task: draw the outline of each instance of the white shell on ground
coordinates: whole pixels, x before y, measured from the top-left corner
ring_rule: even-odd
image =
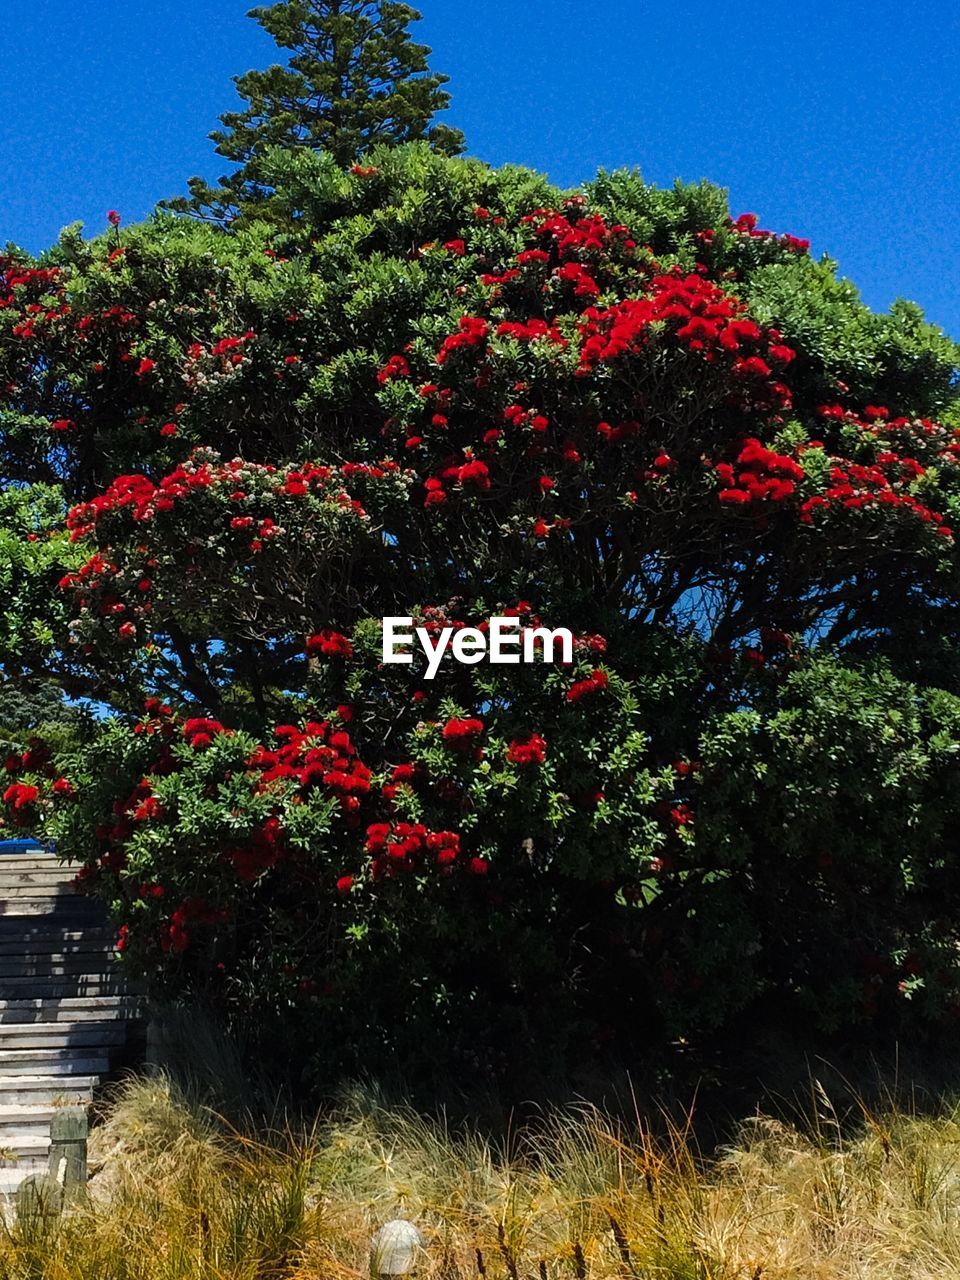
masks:
[[[409,1276],[415,1268],[418,1254],[425,1244],[424,1237],[413,1223],[403,1220],[394,1220],[385,1224],[373,1237],[371,1242],[372,1262],[372,1272],[376,1277]]]

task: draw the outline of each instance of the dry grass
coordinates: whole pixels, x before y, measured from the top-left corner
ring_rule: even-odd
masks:
[[[187,1103],[167,1080],[130,1082],[95,1138],[94,1153],[101,1166],[88,1203],[46,1229],[21,1222],[0,1235],[0,1277],[9,1280],[352,1280],[369,1275],[369,1240],[377,1225],[399,1215],[417,1220],[429,1242],[418,1274],[427,1280],[772,1280],[949,1280],[960,1275],[960,1111],[929,1118],[898,1112],[864,1116],[860,1133],[846,1139],[822,1092],[805,1132],[766,1117],[749,1122],[734,1145],[708,1161],[700,1158],[683,1129],[657,1140],[641,1126],[625,1127],[586,1108],[514,1137],[507,1153],[478,1137],[449,1134],[439,1125],[358,1099],[313,1134],[274,1133],[255,1143]]]

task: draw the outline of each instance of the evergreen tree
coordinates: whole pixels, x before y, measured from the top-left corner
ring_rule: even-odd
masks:
[[[223,127],[210,135],[218,153],[241,167],[212,187],[199,177],[189,180],[191,196],[169,202],[172,209],[197,213],[217,221],[231,221],[246,205],[255,204],[261,213],[272,192],[267,156],[271,148],[327,150],[341,166],[349,166],[374,145],[427,139],[435,149],[451,156],[464,150],[461,131],[430,121],[449,104],[449,96],[442,88],[449,78],[429,71],[429,47],[412,41],[407,27],[423,16],[407,4],[383,0],[283,0],[275,5],[251,9],[250,14],[290,55],[286,67],[277,65],[234,78],[238,91],[248,107],[220,116]]]

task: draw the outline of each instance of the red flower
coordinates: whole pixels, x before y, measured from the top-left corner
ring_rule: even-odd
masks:
[[[107,220],[110,225],[115,228],[119,228],[121,221],[121,214],[116,210],[111,209],[106,213]]]
[[[596,668],[589,676],[573,685],[566,693],[566,701],[575,704],[587,697],[599,691],[606,689],[608,684],[608,678],[605,672]]]
[[[733,488],[721,490],[718,496],[719,501],[726,504],[739,505],[745,505],[751,502],[750,494],[745,491]]]
[[[453,718],[446,723],[443,729],[442,736],[447,745],[458,748],[468,745],[473,738],[483,733],[484,725],[478,718]]]
[[[194,718],[185,722],[182,729],[183,737],[194,750],[200,750],[211,745],[217,735],[227,732],[222,724],[218,721],[206,718]]]
[[[486,464],[479,460],[471,460],[458,469],[457,478],[462,487],[469,486],[481,491],[487,491],[490,487],[489,469]]]
[[[142,801],[134,812],[133,816],[133,820],[137,822],[144,822],[163,817],[163,809],[157,797],[153,796],[149,796]]]
[[[61,777],[54,782],[51,789],[53,793],[61,796],[70,797],[76,794],[76,790],[72,784],[68,779]]]
[[[330,629],[326,629],[318,634],[308,637],[306,641],[306,652],[309,656],[338,657],[349,658],[353,656],[353,645],[347,637]]]
[[[487,875],[490,865],[486,859],[479,857],[470,858],[468,865],[468,870],[471,875],[478,876],[483,876]]]
[[[156,361],[146,357],[140,360],[137,370],[137,377],[143,377],[153,371],[156,366]]]
[[[4,791],[3,800],[5,804],[12,805],[15,811],[21,812],[35,804],[39,796],[39,789],[35,786],[16,782]]]
[[[185,915],[181,910],[173,913],[167,932],[167,937],[163,941],[164,949],[179,954],[187,950],[190,942],[189,932],[186,927]]]
[[[381,386],[397,378],[405,378],[410,376],[410,368],[408,362],[402,355],[397,354],[390,357],[386,365],[377,373],[377,379]]]
[[[352,875],[347,874],[342,876],[337,880],[336,885],[337,892],[343,896],[348,895],[353,887],[354,879]]]
[[[533,732],[526,741],[513,740],[507,750],[507,758],[510,763],[522,766],[532,764],[543,764],[546,758],[547,742],[539,735]]]

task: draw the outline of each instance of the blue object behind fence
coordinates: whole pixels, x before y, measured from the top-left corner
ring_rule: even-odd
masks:
[[[35,840],[28,839],[0,841],[0,856],[6,855],[14,855],[39,851],[52,851],[52,846],[45,846]]]

